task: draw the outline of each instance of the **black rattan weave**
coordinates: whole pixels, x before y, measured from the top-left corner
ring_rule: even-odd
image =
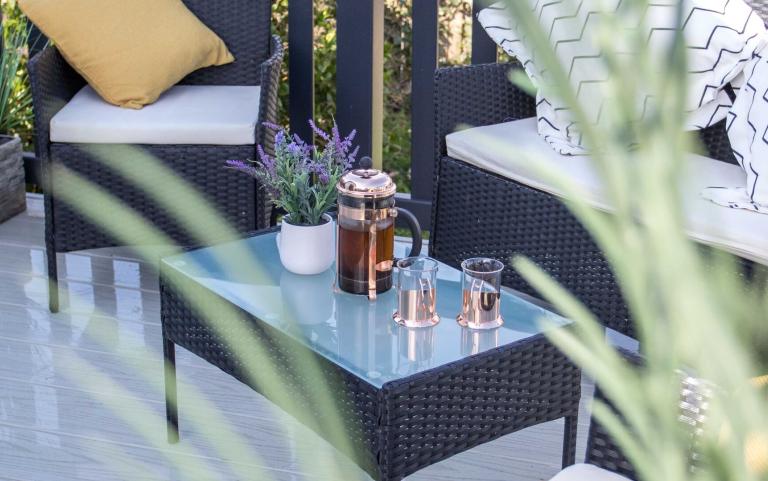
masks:
[[[200,19],[223,40],[236,60],[234,63],[222,66],[205,68],[193,72],[179,83],[185,84],[214,85],[258,85],[260,78],[260,66],[268,59],[270,52],[271,0],[184,0],[185,5]]]
[[[32,59],[29,64],[36,126],[36,154],[43,164],[46,222],[46,247],[51,311],[57,312],[58,303],[56,253],[116,245],[117,241],[56,198],[56,192],[66,188],[52,173],[54,166],[66,167],[107,191],[136,212],[179,245],[195,245],[199,243],[172,216],[155,205],[147,194],[140,192],[101,162],[94,161],[87,145],[53,144],[49,142],[49,126],[52,118],[86,83],[69,65],[55,47],[48,47]],[[234,64],[200,70],[185,78],[181,83],[224,85],[260,85],[261,97],[255,136],[256,144],[263,143],[267,152],[272,153],[272,131],[264,123],[276,123],[278,103],[277,94],[284,48],[279,38],[270,36],[271,4],[270,0],[185,0],[186,4],[199,18],[222,38],[236,57]],[[223,162],[229,159],[257,159],[255,145],[229,146],[201,145],[139,145],[130,147],[141,149],[165,165],[198,190],[233,228],[242,233],[268,226],[270,216],[268,198],[255,181],[222,168]],[[115,159],[125,146],[99,144],[100,157],[110,159],[112,155],[103,155],[104,150],[113,148]],[[147,239],[137,238],[133,240],[139,244]]]
[[[330,414],[311,401],[316,379],[307,379],[305,370],[296,368],[298,355],[310,355],[324,378],[326,385],[337,386],[335,408],[347,424],[344,428],[347,438],[361,450],[344,451],[375,479],[398,480],[425,467],[478,445],[530,426],[565,417],[563,463],[568,466],[574,462],[578,408],[580,396],[580,374],[578,369],[541,334],[383,385],[378,389],[323,357],[317,356],[303,344],[260,321],[245,311],[237,310],[235,318],[211,320],[228,329],[243,329],[263,340],[268,352],[262,357],[254,351],[252,363],[278,366],[282,386],[297,400],[300,408],[288,412],[323,436],[327,436],[323,424]],[[211,303],[215,312],[229,312],[219,304],[228,302],[192,281],[181,279],[161,266],[161,318],[167,358],[172,364],[174,345],[182,346],[240,380],[278,403],[258,382],[251,382],[241,369],[242,360],[236,359],[226,344],[187,300],[192,298],[205,304]],[[171,401],[168,415],[171,437],[178,432],[173,425],[179,421]],[[175,373],[167,384],[169,399],[175,399]]]
[[[506,262],[515,254],[523,255],[532,259],[584,302],[606,326],[633,337],[635,333],[624,301],[610,266],[591,236],[560,199],[547,193],[490,173],[446,155],[445,136],[465,125],[476,126],[488,125],[535,116],[535,100],[512,85],[508,79],[509,64],[490,64],[439,69],[435,76],[436,139],[435,144],[435,174],[430,245],[430,255],[454,267],[469,256],[490,256]],[[723,122],[699,133],[703,146],[710,157],[729,162],[734,162]],[[504,274],[505,285],[532,295],[540,295],[510,268]],[[748,274],[755,265],[745,258],[743,263]]]
[[[633,335],[628,313],[609,265],[590,235],[564,204],[556,197],[502,177],[482,171],[466,163],[445,156],[440,163],[440,191],[434,207],[437,217],[431,233],[430,255],[457,268],[464,259],[480,256],[491,257],[506,261],[507,266],[502,274],[504,284],[531,295],[538,295],[510,265],[510,259],[517,254],[524,254],[543,268],[584,302],[608,327],[629,335]]]
[[[585,462],[624,476],[630,479],[638,479],[635,470],[618,445],[601,424],[592,418],[588,438]],[[595,398],[606,401],[599,389],[596,391]]]

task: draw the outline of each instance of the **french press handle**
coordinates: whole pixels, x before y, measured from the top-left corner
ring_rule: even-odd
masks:
[[[420,255],[422,247],[422,233],[420,225],[417,218],[409,211],[403,208],[397,207],[398,217],[402,217],[407,223],[412,235],[412,246],[408,257],[412,257]]]

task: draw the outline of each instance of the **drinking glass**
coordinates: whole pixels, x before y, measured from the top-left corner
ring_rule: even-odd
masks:
[[[440,321],[436,311],[436,295],[438,262],[428,257],[410,257],[400,260],[396,263],[397,271],[397,289],[398,307],[393,317],[396,323],[406,327],[426,327],[435,325]]]
[[[462,262],[462,309],[456,320],[461,326],[473,329],[492,329],[500,326],[504,323],[500,313],[501,274],[505,264],[497,260],[486,258],[471,258]]]

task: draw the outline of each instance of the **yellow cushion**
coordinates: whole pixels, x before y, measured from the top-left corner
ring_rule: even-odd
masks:
[[[153,102],[165,91],[193,71],[205,67],[230,63],[235,60],[222,40],[199,20],[180,0],[19,0],[20,8],[56,45],[69,64],[81,74],[103,99],[112,104],[137,109]]]

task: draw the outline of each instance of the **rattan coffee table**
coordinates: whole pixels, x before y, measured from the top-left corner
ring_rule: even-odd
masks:
[[[527,427],[564,417],[563,465],[574,463],[581,372],[547,341],[537,321],[545,317],[552,328],[567,328],[568,321],[505,290],[501,299],[504,325],[496,330],[480,332],[463,329],[454,321],[460,305],[459,271],[441,264],[438,278],[437,310],[443,321],[431,328],[407,329],[391,321],[396,302],[394,289],[380,296],[376,302],[334,290],[333,270],[317,276],[300,276],[288,273],[280,264],[273,230],[247,238],[166,258],[161,263],[162,328],[166,362],[166,395],[169,441],[178,442],[175,346],[181,346],[243,382],[317,432],[377,480],[397,480],[457,453]]]

